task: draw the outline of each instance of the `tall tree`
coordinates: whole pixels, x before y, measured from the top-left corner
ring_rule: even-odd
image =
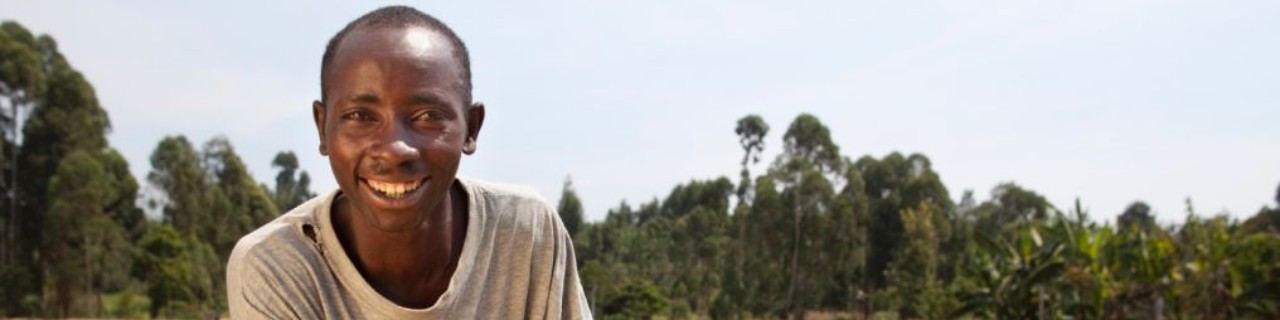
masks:
[[[852,311],[859,309],[870,311],[865,294],[868,290],[869,278],[867,273],[866,262],[869,251],[867,228],[869,221],[870,201],[865,189],[866,185],[860,173],[849,159],[845,158],[844,180],[845,184],[834,202],[830,224],[830,235],[832,240],[825,247],[832,257],[830,264],[834,271],[830,292],[824,299],[825,306]],[[870,314],[863,314],[865,318]]]
[[[991,199],[978,206],[974,213],[977,217],[978,229],[982,232],[989,234],[1008,234],[1003,231],[1008,228],[1035,220],[1042,220],[1048,218],[1055,209],[1043,196],[1031,190],[1012,182],[1004,182],[993,188],[991,192]]]
[[[789,280],[786,276],[788,263],[786,257],[793,248],[789,244],[794,237],[789,231],[793,223],[791,215],[779,192],[773,177],[767,175],[756,178],[754,194],[747,218],[750,222],[747,232],[750,236],[745,238],[747,251],[753,253],[744,260],[745,267],[742,279],[747,292],[743,301],[751,301],[744,306],[752,313],[780,315],[789,310],[788,291]]]
[[[787,298],[791,316],[803,318],[806,308],[806,299],[799,295],[808,287],[805,283],[811,277],[805,277],[807,270],[802,270],[801,261],[806,260],[804,232],[806,219],[822,219],[828,214],[826,205],[831,199],[834,192],[828,177],[838,176],[844,163],[838,147],[831,138],[829,129],[816,117],[810,114],[801,114],[791,123],[783,137],[783,152],[776,162],[772,172],[787,191],[792,219],[790,263],[790,281]]]
[[[865,182],[865,191],[869,202],[868,237],[871,250],[868,255],[867,262],[868,273],[877,288],[882,288],[885,284],[884,272],[897,253],[902,237],[903,228],[900,212],[905,209],[916,207],[922,204],[932,204],[940,209],[936,211],[935,222],[946,218],[942,213],[952,212],[953,206],[948,193],[939,176],[932,168],[931,161],[921,153],[903,157],[900,153],[894,152],[880,159],[864,156],[854,163]],[[950,223],[935,223],[939,233],[939,239],[951,239]]]
[[[299,163],[295,154],[291,151],[282,151],[277,154],[272,162],[272,166],[280,169],[276,179],[276,188],[274,194],[276,206],[283,212],[291,210],[298,205],[315,196],[315,194],[309,190],[310,179],[308,174],[303,170],[299,170]]]
[[[20,314],[37,314],[39,309],[16,306],[20,301],[45,300],[53,297],[45,295],[46,273],[40,270],[42,266],[52,263],[50,255],[44,252],[43,245],[53,243],[45,239],[50,200],[50,181],[66,157],[77,152],[98,155],[109,151],[105,136],[111,125],[106,112],[98,103],[93,87],[61,54],[55,41],[46,35],[35,38],[15,23],[6,23],[1,26],[10,44],[17,42],[28,48],[38,47],[41,75],[31,75],[30,50],[17,54],[18,59],[13,61],[3,60],[6,85],[17,85],[6,89],[12,98],[17,88],[22,92],[10,107],[32,106],[31,114],[26,119],[21,129],[23,133],[19,156],[9,161],[10,179],[8,194],[15,201],[8,204],[10,228],[16,226],[15,232],[6,234],[22,240],[11,242],[6,253],[11,258],[2,272],[6,286],[0,290],[9,306],[4,308]],[[5,45],[6,56],[15,52],[12,45]],[[118,206],[126,211],[131,204]],[[17,121],[19,117],[11,117],[7,121]]]
[[[741,163],[740,179],[736,191],[738,201],[732,216],[732,233],[730,237],[733,242],[733,268],[724,270],[725,294],[718,297],[719,316],[728,317],[730,313],[738,312],[746,302],[747,279],[743,270],[747,253],[747,237],[753,236],[747,234],[751,220],[747,218],[753,191],[750,166],[759,162],[765,146],[764,139],[769,130],[769,126],[759,115],[751,114],[738,120],[735,130],[744,153]]]
[[[738,120],[735,132],[739,138],[739,142],[744,151],[744,155],[741,164],[741,178],[737,193],[740,203],[750,202],[747,197],[750,190],[750,176],[749,165],[758,163],[765,146],[764,138],[767,134],[769,130],[769,126],[759,115],[751,114]]]
[[[35,99],[41,96],[46,83],[42,50],[35,36],[18,23],[11,21],[0,22],[0,83],[0,105],[9,110],[0,109],[0,170],[0,209],[0,219],[4,219],[0,227],[4,234],[0,239],[0,268],[8,269],[9,263],[13,258],[18,234],[17,215],[18,194],[16,189],[17,179],[17,141],[19,111],[23,108],[30,108]]]
[[[571,177],[566,177],[563,187],[562,193],[558,205],[558,212],[562,221],[569,232],[571,236],[576,235],[581,228],[584,219],[583,214],[583,209],[582,204],[573,187]]]
[[[99,299],[99,293],[111,286],[118,288],[127,280],[127,269],[118,266],[131,264],[132,251],[127,232],[109,214],[117,187],[110,185],[118,179],[112,178],[97,156],[83,151],[77,151],[62,160],[50,183],[50,193],[59,195],[51,199],[46,221],[43,231],[45,235],[42,253],[46,256],[44,268],[48,275],[51,296],[47,297],[53,308],[48,311],[50,315],[59,316],[88,315],[96,314],[101,307],[95,304]]]
[[[193,234],[202,241],[208,243],[216,243],[214,220],[211,211],[215,206],[212,200],[212,190],[209,179],[201,165],[201,157],[185,136],[168,136],[161,140],[151,155],[152,170],[148,175],[148,180],[164,193],[163,213],[165,222],[172,224],[176,230],[184,234]]]
[[[930,205],[923,205],[919,207],[906,209],[901,212],[904,230],[902,244],[899,248],[898,258],[892,262],[887,274],[899,305],[899,315],[905,318],[937,318],[946,314],[950,310],[936,310],[935,298],[940,295],[939,284],[937,280],[937,271],[940,260],[938,244],[939,240],[934,224],[933,218],[937,209]]]
[[[228,139],[224,137],[215,137],[204,144],[202,155],[204,160],[203,167],[208,175],[213,178],[216,191],[212,200],[217,210],[210,212],[212,221],[216,227],[214,240],[211,244],[214,250],[222,260],[226,260],[237,239],[277,216],[279,212],[270,196],[255,182]]]
[[[671,269],[669,274],[674,275],[669,292],[671,296],[681,296],[685,299],[673,299],[672,303],[679,309],[687,309],[698,312],[706,312],[710,307],[713,296],[721,285],[721,268],[728,249],[728,232],[730,221],[728,214],[729,201],[734,191],[733,183],[727,178],[722,177],[714,180],[692,181],[675,187],[661,205],[661,217],[654,220],[655,225],[666,229],[670,244],[666,248],[667,254],[663,259]]]

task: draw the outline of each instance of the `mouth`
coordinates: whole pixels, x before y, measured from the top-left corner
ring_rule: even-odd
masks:
[[[422,187],[428,179],[427,178],[411,181],[386,181],[361,178],[360,181],[367,186],[372,192],[380,197],[391,200],[398,200],[408,198]]]

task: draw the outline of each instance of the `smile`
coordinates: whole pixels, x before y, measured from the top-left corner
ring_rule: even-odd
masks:
[[[418,189],[427,179],[423,179],[410,182],[399,182],[381,181],[369,179],[361,179],[364,183],[381,196],[391,199],[398,199],[403,198],[410,193]]]

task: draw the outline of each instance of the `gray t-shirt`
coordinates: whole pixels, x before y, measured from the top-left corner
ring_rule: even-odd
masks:
[[[469,218],[461,256],[447,289],[432,307],[424,309],[405,308],[390,301],[375,291],[359,273],[338,240],[332,226],[330,208],[337,191],[312,199],[240,239],[230,257],[227,269],[227,286],[231,317],[238,319],[591,319],[591,314],[577,274],[572,241],[554,209],[532,190],[458,177],[468,196]]]

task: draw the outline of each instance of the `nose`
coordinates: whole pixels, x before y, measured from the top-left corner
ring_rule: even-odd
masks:
[[[372,161],[372,168],[375,174],[381,175],[390,173],[394,169],[404,169],[414,164],[416,160],[420,160],[421,152],[417,149],[408,143],[413,140],[408,131],[404,126],[396,125],[392,125],[371,150],[370,156]]]

